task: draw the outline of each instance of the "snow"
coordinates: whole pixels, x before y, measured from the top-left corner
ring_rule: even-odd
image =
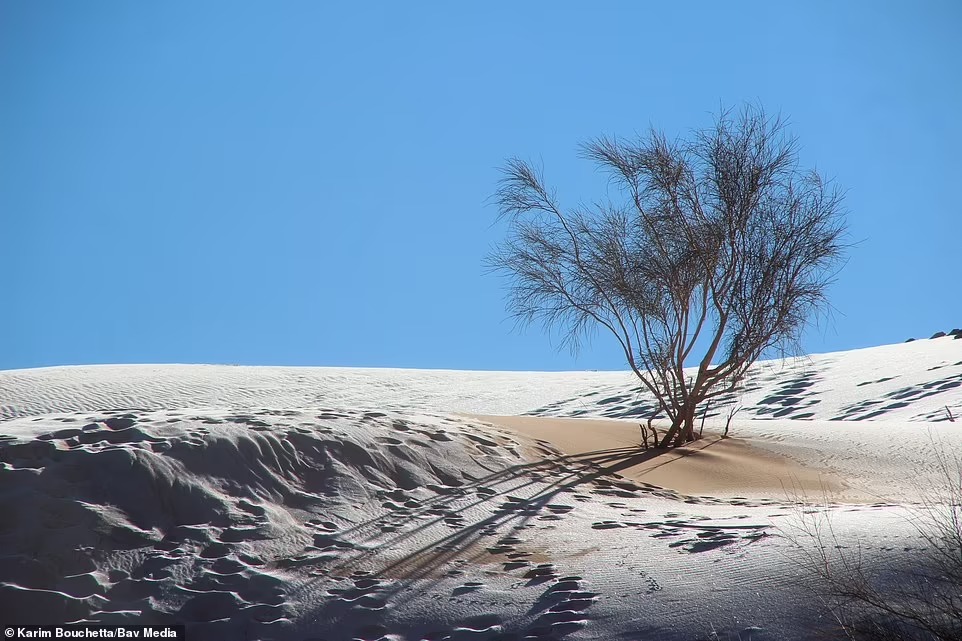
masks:
[[[848,488],[828,505],[812,506],[820,498],[793,494],[789,477],[782,492],[709,493],[692,496],[613,472],[619,463],[563,454],[556,446],[470,415],[608,418],[636,424],[651,413],[652,402],[625,372],[509,372],[192,365],[111,365],[0,371],[0,623],[107,622],[188,623],[190,640],[249,638],[296,640],[641,639],[806,639],[830,624],[795,558],[803,520],[824,513],[842,545],[859,546],[867,563],[897,570],[917,562],[920,542],[911,518],[927,490],[940,484],[939,453],[961,451],[962,417],[962,341],[950,337],[757,364],[743,392],[710,409],[704,423],[709,434],[723,427],[730,403],[740,405],[731,431],[746,448],[845,479]]]

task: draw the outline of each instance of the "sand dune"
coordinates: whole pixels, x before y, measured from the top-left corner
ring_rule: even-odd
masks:
[[[897,573],[918,563],[919,536],[907,517],[926,488],[938,482],[937,451],[962,447],[962,431],[937,411],[946,405],[962,415],[962,342],[946,338],[758,366],[729,439],[718,439],[721,411],[708,413],[705,440],[671,453],[638,450],[638,418],[649,404],[624,373],[493,373],[208,366],[98,366],[0,372],[0,622],[184,622],[196,639],[430,640],[663,639],[807,639],[830,626],[793,561],[792,522],[812,511],[829,514],[841,545],[858,545],[866,561]],[[835,503],[815,508],[812,499]]]
[[[512,429],[525,436],[551,444],[566,454],[601,465],[606,459],[621,458],[616,473],[627,478],[690,495],[706,495],[715,497],[790,498],[797,496],[818,497],[833,501],[877,502],[878,497],[853,491],[839,474],[827,468],[809,467],[796,460],[753,445],[744,438],[724,438],[713,430],[704,434],[702,439],[689,445],[670,450],[639,450],[640,432],[639,423],[621,420],[569,419],[522,416],[508,417],[476,416],[480,420]]]
[[[503,372],[303,367],[256,367],[213,365],[99,365],[0,371],[0,419],[67,411],[91,411],[107,408],[229,408],[237,410],[331,406],[381,410],[417,410],[497,415],[548,415],[564,417],[647,418],[655,404],[642,392],[629,372]],[[743,391],[717,403],[708,416],[718,419],[727,412],[729,401],[740,404],[739,419],[879,421],[943,421],[945,404],[957,403],[962,386],[962,341],[948,337],[791,359],[759,362],[750,372]]]

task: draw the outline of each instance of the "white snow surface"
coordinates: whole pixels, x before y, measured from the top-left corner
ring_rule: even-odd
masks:
[[[648,416],[653,405],[630,372],[503,372],[358,368],[225,366],[219,365],[97,365],[0,371],[0,420],[59,411],[89,411],[105,407],[142,407],[150,410],[195,407],[246,409],[269,407],[288,408],[330,406],[457,412],[499,415],[530,414],[627,418]],[[945,337],[886,346],[757,363],[737,400],[744,408],[738,417],[832,420],[880,420],[936,421],[944,419],[944,406],[957,400],[962,379],[962,340]]]
[[[185,623],[191,640],[231,639],[440,641],[550,639],[807,639],[831,625],[797,563],[795,541],[807,510],[787,495],[762,498],[692,497],[610,476],[550,448],[463,414],[605,417],[637,421],[651,414],[652,402],[627,372],[508,372],[192,365],[103,365],[0,371],[0,623],[110,622]],[[732,431],[752,444],[837,473],[886,501],[818,507],[843,545],[859,545],[867,563],[895,570],[917,563],[921,540],[911,520],[921,496],[906,488],[939,484],[938,453],[961,451],[962,417],[962,340],[944,338],[757,364],[743,390],[708,413],[709,429],[723,424],[730,402],[741,406]]]

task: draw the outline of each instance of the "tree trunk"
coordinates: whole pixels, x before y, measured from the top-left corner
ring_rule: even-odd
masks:
[[[684,405],[674,419],[670,428],[657,446],[661,448],[676,447],[695,440],[699,437],[695,432],[694,427],[697,406],[698,402],[695,399],[689,398],[688,402]]]
[[[694,427],[697,403],[690,399],[684,408],[683,417],[683,422],[674,443],[676,447],[695,440],[696,438]]]

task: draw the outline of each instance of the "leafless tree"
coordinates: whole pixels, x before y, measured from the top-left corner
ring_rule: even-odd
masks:
[[[575,349],[591,329],[603,327],[616,337],[632,370],[671,422],[659,446],[679,445],[697,438],[693,425],[698,405],[735,388],[755,361],[770,347],[797,345],[799,334],[812,312],[825,302],[826,289],[844,250],[841,194],[814,171],[799,169],[796,139],[788,135],[783,120],[769,117],[759,108],[748,106],[738,113],[722,111],[711,128],[695,132],[688,140],[671,140],[655,130],[631,143],[603,136],[582,146],[582,154],[608,173],[619,201],[564,210],[536,168],[518,158],[507,160],[495,199],[500,215],[510,221],[508,238],[488,257],[488,265],[510,279],[509,311],[523,324],[539,320],[562,331],[563,343]]]

